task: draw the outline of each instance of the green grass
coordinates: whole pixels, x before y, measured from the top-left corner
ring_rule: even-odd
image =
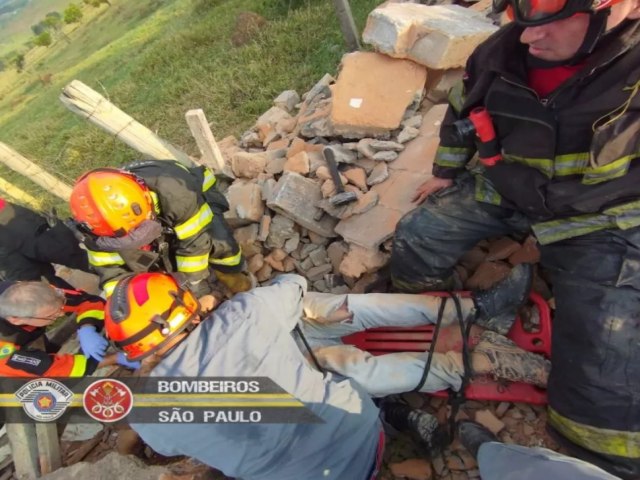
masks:
[[[286,89],[295,89],[302,95],[326,72],[334,74],[345,48],[331,2],[323,0],[135,0],[112,0],[113,5],[71,35],[71,43],[58,42],[48,55],[30,68],[13,89],[0,98],[0,139],[70,182],[85,170],[106,165],[118,165],[139,157],[136,152],[66,110],[58,100],[60,89],[72,79],[78,79],[104,94],[118,106],[160,135],[191,154],[196,154],[197,150],[184,119],[184,113],[191,108],[203,108],[217,138],[232,134],[238,136],[255,122],[256,118],[270,107],[273,98]],[[230,41],[237,14],[252,11],[264,16],[269,22],[250,42],[240,47],[233,47]],[[378,4],[379,0],[351,0],[358,26],[362,29],[368,12]],[[0,168],[0,175],[35,195],[42,196],[30,182]],[[46,87],[37,78],[46,73],[53,73],[53,83]],[[49,197],[44,197],[44,204],[59,203]]]

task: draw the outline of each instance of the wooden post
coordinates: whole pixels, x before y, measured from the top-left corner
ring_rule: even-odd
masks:
[[[359,34],[354,21],[349,2],[348,0],[333,0],[335,10],[339,20],[341,30],[349,51],[356,51],[360,49]]]
[[[52,194],[66,201],[70,200],[71,188],[72,187],[58,179],[30,160],[24,157],[14,150],[5,144],[0,142],[0,161],[13,170],[33,181]]]
[[[62,460],[58,435],[57,425],[54,423],[36,423],[36,429],[37,443],[39,454],[39,459],[41,475],[49,474],[62,466]]]
[[[35,479],[39,476],[38,459],[38,447],[36,439],[36,428],[34,424],[29,424],[7,423],[6,428],[16,472],[16,477],[20,480],[31,480]]]
[[[191,166],[195,164],[188,155],[158,136],[89,87],[78,80],[73,80],[64,89],[59,98],[68,109],[110,133],[131,147],[149,157],[159,160],[165,160],[174,159],[187,166]]]
[[[215,138],[210,128],[205,115],[202,109],[194,109],[188,111],[185,115],[186,121],[202,155],[201,159],[203,164],[213,169],[214,173],[221,173],[225,165],[224,159],[215,140]]]
[[[7,181],[1,178],[0,179],[0,191],[9,196],[19,203],[21,203],[36,210],[40,209],[40,203],[37,199],[26,192]]]

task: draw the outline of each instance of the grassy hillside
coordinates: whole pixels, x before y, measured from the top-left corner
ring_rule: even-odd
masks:
[[[31,64],[10,89],[3,89],[3,78],[0,74],[0,140],[42,164],[49,170],[71,181],[84,170],[102,165],[118,165],[137,157],[135,152],[67,111],[57,99],[61,88],[72,79],[79,79],[106,95],[110,100],[153,130],[190,153],[197,153],[183,115],[190,108],[203,108],[218,139],[230,134],[238,135],[269,107],[273,98],[286,89],[307,90],[326,72],[334,73],[345,48],[331,2],[323,0],[135,0],[112,0],[112,7],[105,8],[85,25],[70,34],[71,42],[57,42],[37,64]],[[230,40],[238,14],[247,11],[258,13],[267,19],[267,25],[244,46],[233,47]],[[368,12],[379,4],[380,0],[352,0],[351,4],[359,27],[363,27]],[[33,193],[38,193],[37,187],[0,168],[0,175]],[[53,74],[51,84],[45,86],[38,78],[49,73]]]
[[[9,1],[0,3],[0,7],[12,8],[12,11],[5,14],[0,14],[0,57],[19,48],[33,36],[30,27],[43,19],[47,13],[55,11],[62,12],[67,5],[74,0],[11,0]]]

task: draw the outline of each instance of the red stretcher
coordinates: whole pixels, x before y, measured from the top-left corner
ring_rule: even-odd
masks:
[[[352,345],[376,355],[398,352],[421,352],[428,351],[433,337],[435,325],[428,325],[416,327],[388,327],[372,329],[343,337],[343,342]],[[474,377],[465,391],[465,397],[470,400],[517,402],[541,405],[547,405],[546,390],[527,384],[516,382],[504,384],[485,377]],[[549,358],[551,354],[551,317],[548,303],[539,295],[532,292],[529,299],[533,307],[538,310],[539,322],[539,330],[530,333],[524,329],[521,317],[517,319],[507,336],[523,349],[532,352],[542,354]],[[441,352],[452,349],[461,350],[461,337],[458,325],[441,328],[435,352]],[[448,391],[441,391],[430,395],[441,397],[448,397]],[[470,294],[463,292],[462,297]],[[445,344],[445,348],[439,347]]]

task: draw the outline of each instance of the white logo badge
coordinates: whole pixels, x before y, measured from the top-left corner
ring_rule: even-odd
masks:
[[[36,421],[47,422],[54,421],[63,415],[73,398],[73,392],[63,384],[57,381],[49,379],[39,379],[28,382],[14,394],[22,404],[25,411],[28,416]]]

